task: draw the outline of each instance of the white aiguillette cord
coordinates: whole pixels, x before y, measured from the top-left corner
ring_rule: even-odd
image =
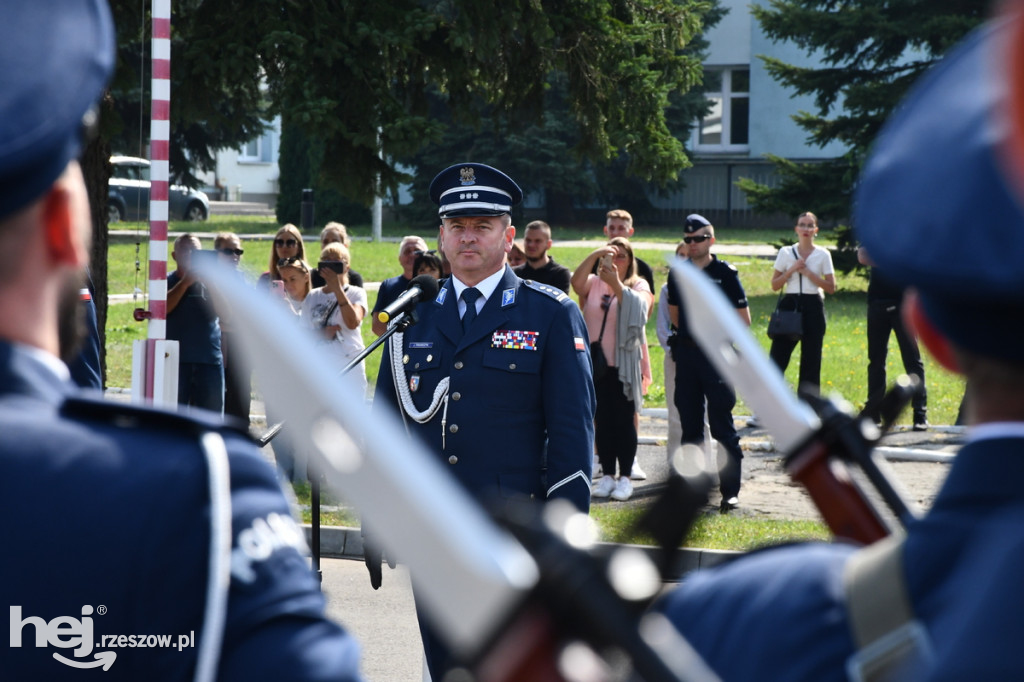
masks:
[[[434,417],[443,402],[444,408],[441,424],[442,432],[442,448],[445,443],[445,434],[446,418],[448,402],[447,397],[450,381],[450,377],[445,377],[440,381],[435,389],[430,405],[424,410],[420,411],[414,405],[407,379],[403,358],[404,336],[403,332],[396,332],[390,340],[392,372],[395,388],[403,409],[403,419],[406,414],[418,423],[426,423]]]

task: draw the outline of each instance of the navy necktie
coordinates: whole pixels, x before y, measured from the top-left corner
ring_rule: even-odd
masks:
[[[466,303],[466,309],[462,319],[462,326],[465,334],[468,329],[477,315],[476,301],[482,294],[478,289],[471,287],[465,289],[461,295],[461,299]]]

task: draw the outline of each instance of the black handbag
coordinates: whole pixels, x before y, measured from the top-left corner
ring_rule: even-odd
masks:
[[[767,331],[768,338],[778,339],[801,340],[803,332],[803,320],[799,293],[796,298],[796,308],[792,310],[781,309],[785,286],[780,293],[775,310],[771,314]],[[802,273],[800,279],[800,290],[802,293]]]
[[[590,351],[593,369],[593,380],[597,381],[603,378],[608,373],[609,366],[604,352],[601,343],[607,320],[608,313],[610,308],[610,301],[608,307],[606,307],[598,340],[590,343]]]

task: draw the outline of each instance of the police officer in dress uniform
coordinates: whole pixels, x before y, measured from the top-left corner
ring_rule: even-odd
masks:
[[[523,199],[519,186],[501,171],[479,163],[461,163],[438,173],[429,187],[431,198],[439,205],[441,247],[452,267],[452,274],[433,300],[418,304],[419,323],[392,337],[380,365],[374,406],[400,410],[410,433],[423,440],[450,472],[488,509],[504,498],[567,499],[585,513],[589,508],[595,398],[585,325],[579,307],[560,289],[519,279],[504,262],[515,235],[509,210]],[[438,681],[449,664],[446,652],[421,618],[420,625],[431,676]]]
[[[95,123],[97,102],[115,66],[114,24],[104,0],[7,3],[0,33],[0,237],[0,499],[6,511],[0,574],[0,601],[9,612],[10,633],[0,667],[3,679],[74,679],[149,680],[358,679],[358,649],[353,639],[324,616],[324,599],[303,555],[304,541],[269,465],[243,435],[223,428],[220,419],[175,415],[79,397],[59,356],[73,357],[72,346],[59,343],[75,325],[91,229],[86,187],[77,160],[87,129]]]
[[[844,582],[851,579],[855,547],[815,543],[764,551],[685,581],[660,607],[724,680],[845,680],[886,660],[885,653],[907,653],[894,680],[1024,680],[1024,588],[1020,578],[1024,555],[1024,209],[1024,7],[1007,2],[1001,15],[973,33],[920,81],[880,134],[860,180],[855,206],[857,235],[880,271],[898,285],[909,286],[903,312],[923,344],[942,365],[966,375],[972,389],[968,436],[928,514],[908,525],[903,545],[895,544],[899,580],[910,614],[872,649],[855,647],[851,624],[868,607],[883,615],[895,608],[895,600],[845,597]],[[950,259],[949,246],[967,240],[969,246]]]
[[[722,512],[727,512],[737,507],[741,480],[742,451],[731,413],[736,401],[735,391],[723,380],[690,333],[677,282],[670,276],[668,290],[669,320],[678,329],[671,341],[676,368],[674,399],[682,427],[682,444],[702,447],[704,440],[704,423],[705,405],[711,434],[722,446],[726,454],[726,459],[719,473]],[[735,267],[709,253],[714,240],[714,227],[700,214],[691,214],[685,219],[684,230],[689,260],[721,288],[745,324],[750,325],[750,314],[746,296]]]

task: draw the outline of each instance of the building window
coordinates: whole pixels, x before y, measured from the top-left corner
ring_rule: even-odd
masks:
[[[695,150],[705,152],[730,152],[747,151],[749,142],[749,68],[715,68],[705,68],[704,81],[708,89],[705,95],[711,105],[710,110],[698,124],[696,130]]]
[[[274,133],[274,129],[269,129],[261,137],[248,141],[239,151],[238,161],[242,163],[269,163],[273,161]]]

